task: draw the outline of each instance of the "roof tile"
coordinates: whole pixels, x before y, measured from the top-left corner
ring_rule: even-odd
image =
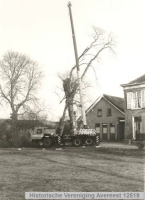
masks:
[[[123,112],[124,112],[124,98],[113,96],[104,94],[103,96],[110,102],[120,110]]]
[[[128,83],[130,84],[141,83],[145,82],[145,74],[141,76],[134,80]]]

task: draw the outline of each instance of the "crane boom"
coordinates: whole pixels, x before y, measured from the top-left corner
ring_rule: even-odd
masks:
[[[82,83],[81,81],[80,70],[78,56],[77,47],[75,33],[74,28],[72,15],[71,8],[71,2],[68,2],[68,6],[69,10],[70,18],[72,33],[74,47],[75,57],[76,62],[77,74],[78,81],[79,87],[80,100],[81,108],[81,113],[83,121],[83,125],[84,125],[88,124],[86,122],[86,118],[84,106],[82,91]]]

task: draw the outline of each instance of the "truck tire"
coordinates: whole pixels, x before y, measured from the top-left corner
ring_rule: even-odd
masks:
[[[45,147],[51,147],[52,145],[52,139],[50,138],[44,138],[43,143]]]
[[[93,138],[88,137],[87,139],[86,137],[85,144],[86,146],[90,146],[93,145],[94,141]]]
[[[73,143],[72,142],[73,146],[79,147],[77,146],[81,146],[82,142],[81,138],[74,138]]]

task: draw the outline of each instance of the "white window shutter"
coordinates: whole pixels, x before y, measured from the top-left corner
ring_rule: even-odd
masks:
[[[142,90],[141,96],[142,102],[142,108],[145,108],[145,90]]]
[[[132,109],[132,105],[133,93],[132,92],[128,92],[127,95],[127,109]]]

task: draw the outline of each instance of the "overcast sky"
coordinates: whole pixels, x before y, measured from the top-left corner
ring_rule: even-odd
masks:
[[[57,72],[63,72],[70,69],[75,63],[70,22],[67,4],[68,0],[0,0],[0,58],[7,50],[12,50],[27,54],[29,56],[34,60],[38,62],[45,74],[45,77],[41,85],[41,89],[38,94],[51,108],[53,115],[52,119],[57,119],[61,114],[63,106],[59,104],[59,99],[54,92],[56,85],[61,84],[57,77]],[[116,37],[117,43],[116,52],[116,56],[107,54],[103,56],[100,63],[94,62],[94,67],[95,67],[98,79],[98,86],[96,83],[94,73],[90,71],[87,77],[92,80],[92,87],[89,94],[93,102],[101,93],[124,97],[123,96],[123,91],[120,85],[128,82],[144,74],[145,74],[145,56],[144,52],[145,42],[145,31],[144,27],[145,11],[145,0],[72,0],[72,10],[78,49],[78,55],[87,47],[88,43],[89,34],[91,34],[92,26],[96,26],[102,28],[107,32],[112,32]],[[9,117],[10,109],[1,106],[0,118]]]

